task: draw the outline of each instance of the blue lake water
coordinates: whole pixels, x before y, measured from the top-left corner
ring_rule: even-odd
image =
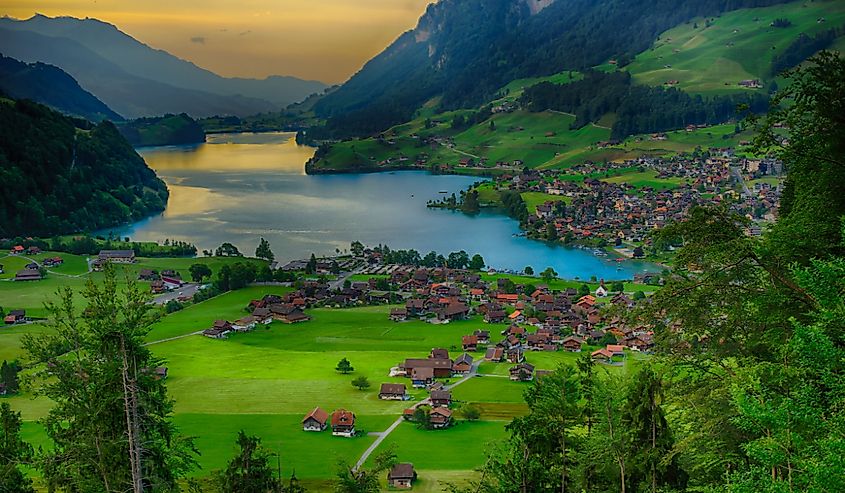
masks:
[[[460,250],[481,254],[488,265],[495,268],[521,270],[530,264],[537,272],[550,265],[564,278],[590,278],[618,279],[631,278],[635,272],[655,271],[655,266],[643,262],[627,261],[620,264],[587,251],[556,246],[512,235],[520,232],[516,221],[489,210],[473,217],[457,212],[426,208],[426,201],[444,196],[439,192],[457,193],[478,179],[471,177],[436,175],[414,171],[376,174],[308,176],[304,171],[304,163],[315,152],[312,148],[296,145],[290,133],[224,134],[209,136],[208,142],[202,145],[146,148],[139,151],[148,163],[168,185],[172,193],[167,210],[162,214],[114,231],[119,235],[142,241],[160,241],[166,238],[189,241],[201,249],[211,249],[230,241],[246,254],[252,254],[261,236],[269,241],[278,260],[305,258],[313,252],[319,255],[347,249],[353,240],[369,245],[385,244],[394,249],[415,249],[424,254],[432,250],[445,254]]]

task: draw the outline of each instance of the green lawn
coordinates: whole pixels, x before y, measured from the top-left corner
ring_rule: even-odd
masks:
[[[667,190],[677,188],[683,181],[677,178],[664,178],[666,179],[657,178],[657,171],[644,171],[642,172],[632,172],[606,178],[603,178],[602,181],[619,184],[624,183],[637,188],[643,188],[650,187],[659,190]]]

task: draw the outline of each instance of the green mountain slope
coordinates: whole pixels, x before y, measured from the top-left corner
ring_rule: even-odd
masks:
[[[76,80],[68,74],[55,66],[39,63],[28,64],[0,54],[0,91],[16,99],[32,99],[64,113],[85,118],[94,121],[109,119],[115,121],[122,120],[122,117],[93,95],[80,87]]]
[[[0,102],[0,183],[4,184],[5,193],[0,196],[0,237],[29,236],[42,236],[100,229],[139,219],[163,210],[168,198],[166,186],[120,134],[111,122],[105,121],[97,125],[64,116],[42,105],[25,100],[14,101],[3,98]]]

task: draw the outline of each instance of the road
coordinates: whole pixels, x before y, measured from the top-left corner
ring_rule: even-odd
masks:
[[[737,180],[743,190],[743,194],[747,197],[751,197],[752,194],[745,181],[742,175],[740,168],[736,167],[730,167],[731,171],[734,176]]]
[[[153,300],[153,304],[163,305],[172,300],[176,299],[181,296],[193,297],[194,294],[199,290],[200,284],[192,283],[188,283],[179,288],[179,289],[156,296]]]
[[[356,268],[351,271],[341,273],[336,279],[328,283],[330,291],[338,290],[343,288],[344,281],[351,276],[358,274],[364,270],[365,266]]]
[[[355,464],[354,470],[359,470],[370,456],[393,431],[404,421],[404,417],[400,417],[395,421],[383,432],[377,433],[372,433],[377,437],[373,444],[366,450]],[[483,360],[479,359],[472,364],[470,371],[459,380],[453,384],[444,387],[445,390],[451,390],[476,376],[478,371],[478,367]],[[415,409],[420,406],[429,404],[430,400],[428,397],[411,406],[411,409]]]

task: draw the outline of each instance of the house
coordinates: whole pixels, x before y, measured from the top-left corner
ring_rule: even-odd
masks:
[[[42,261],[42,264],[46,267],[53,267],[58,266],[63,264],[63,260],[62,258],[57,256],[58,257],[54,257],[46,258]]]
[[[102,262],[125,263],[136,263],[135,251],[131,250],[102,250],[99,252],[98,259]]]
[[[155,270],[145,269],[141,269],[139,272],[138,279],[145,281],[154,281],[160,278],[159,274]]]
[[[458,357],[453,364],[452,370],[454,374],[466,374],[470,372],[472,368],[473,360],[471,356],[465,353]]]
[[[226,337],[233,329],[232,324],[227,321],[223,320],[216,320],[211,328],[203,331],[203,335],[207,337],[218,339],[222,339]]]
[[[424,388],[434,382],[434,369],[430,367],[416,367],[411,370],[410,377],[411,378],[413,387],[418,388]]]
[[[154,374],[155,378],[159,380],[163,380],[167,378],[168,374],[168,368],[163,366],[159,366],[154,369]]]
[[[466,335],[462,337],[462,347],[464,351],[473,351],[473,352],[477,350],[478,341],[478,337],[474,335]]]
[[[253,310],[252,315],[256,320],[257,322],[262,324],[267,325],[271,324],[273,320],[273,316],[271,311],[267,308],[261,307]]]
[[[492,310],[485,313],[484,319],[486,323],[500,323],[504,321],[507,316],[506,312],[503,310]]]
[[[494,362],[502,362],[504,359],[504,348],[498,346],[492,347],[487,349],[485,356],[485,361]]]
[[[256,317],[252,316],[247,316],[238,320],[231,324],[234,330],[240,332],[244,332],[249,331],[255,328],[257,321]]]
[[[473,332],[473,334],[477,339],[477,343],[485,345],[489,343],[489,335],[490,335],[489,331],[483,330],[477,330]]]
[[[401,322],[407,320],[408,314],[408,310],[405,308],[395,308],[390,310],[389,320],[396,322]]]
[[[436,407],[431,410],[430,415],[430,423],[432,427],[436,429],[440,429],[448,427],[451,423],[452,413],[448,408],[444,407]]]
[[[25,252],[25,248],[23,246],[19,245],[14,245],[10,250],[10,255],[19,255],[24,253]]]
[[[626,346],[620,345],[613,345],[607,344],[606,349],[614,356],[623,356],[624,354],[624,347]]]
[[[407,393],[405,384],[382,383],[380,388],[379,399],[384,400],[407,400],[411,398]]]
[[[602,348],[591,353],[591,358],[595,361],[612,362],[613,354],[605,348]]]
[[[333,412],[331,416],[331,420],[332,436],[354,437],[355,433],[355,414],[344,409],[338,409]]]
[[[533,380],[534,376],[534,366],[528,363],[523,362],[519,364],[510,368],[509,371],[511,381],[529,381]]]
[[[524,323],[525,319],[525,318],[520,310],[517,310],[513,312],[508,316],[510,323],[515,324],[519,324]]]
[[[521,363],[525,360],[524,353],[521,347],[514,347],[506,351],[506,357],[508,362],[516,364]]]
[[[393,466],[388,473],[388,486],[393,488],[410,489],[417,477],[413,464],[409,463],[398,463]]]
[[[287,304],[275,303],[268,306],[273,315],[273,319],[289,324],[303,322],[311,319],[294,305],[289,303]]]
[[[14,281],[37,281],[42,279],[42,276],[39,270],[35,269],[24,269],[17,272]]]
[[[412,370],[419,368],[432,368],[433,376],[437,378],[447,378],[451,376],[452,368],[452,360],[448,358],[432,358],[431,357],[424,359],[407,359],[399,366],[406,371],[406,375],[409,375]]]
[[[319,432],[324,431],[327,427],[328,413],[319,407],[316,407],[302,419],[303,430],[306,431]]]
[[[563,349],[569,352],[581,352],[584,341],[580,338],[576,336],[571,335],[564,338],[561,342]]]
[[[430,395],[430,401],[433,407],[449,407],[452,401],[451,398],[451,392],[444,390],[433,390]]]
[[[461,320],[466,318],[470,311],[469,307],[463,303],[451,303],[437,312],[437,318],[440,320]]]
[[[21,309],[17,310],[11,310],[4,318],[4,323],[8,325],[17,324],[26,322],[25,310]]]

